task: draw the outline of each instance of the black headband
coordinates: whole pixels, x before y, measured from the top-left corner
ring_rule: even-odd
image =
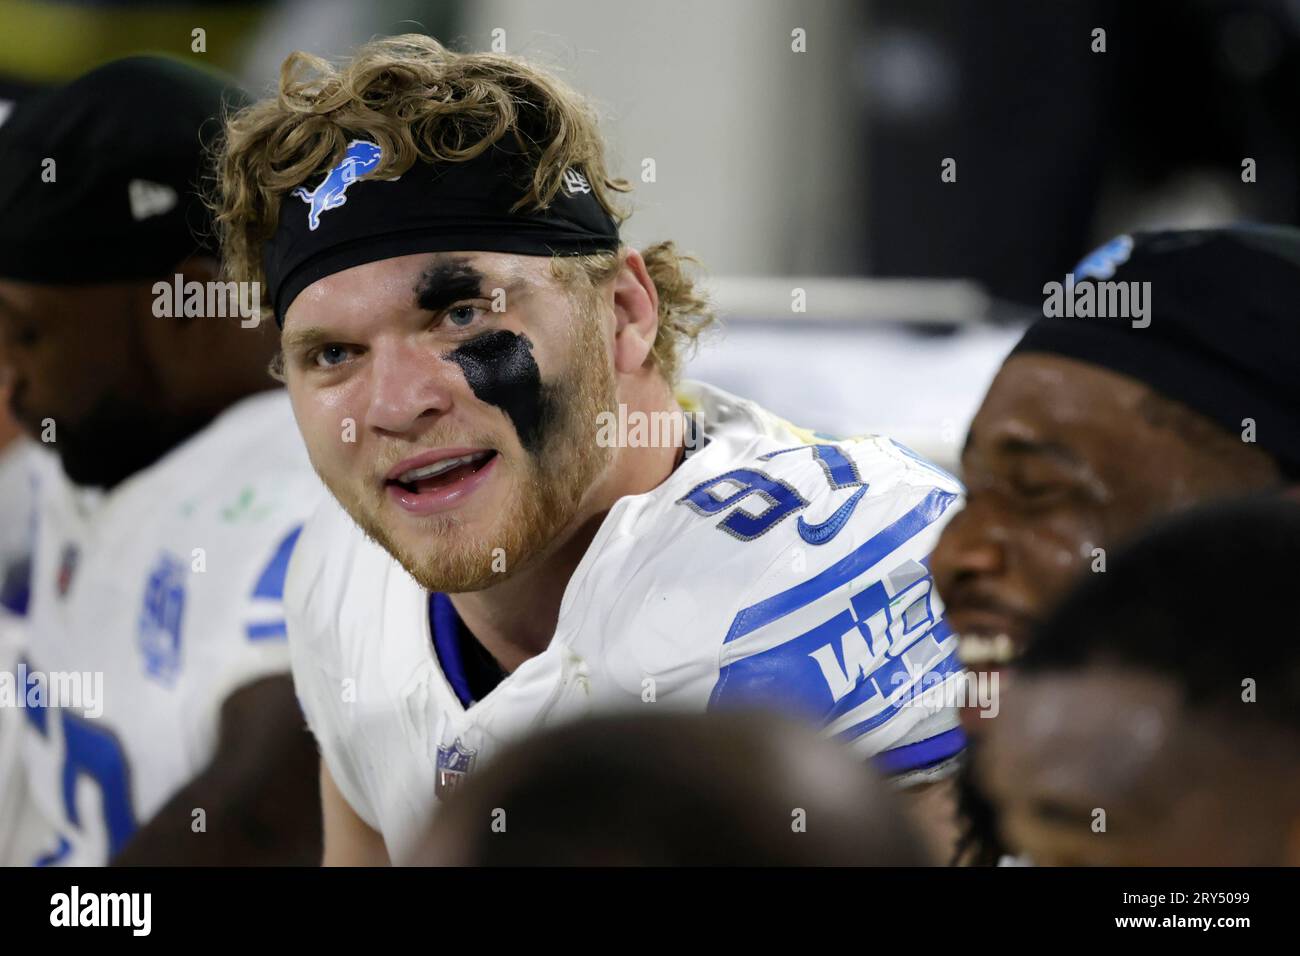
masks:
[[[1075,267],[1076,285],[1104,281],[1150,283],[1149,326],[1134,327],[1128,318],[1041,318],[1030,327],[1011,354],[1046,351],[1125,374],[1213,420],[1232,435],[1241,433],[1248,418],[1256,423],[1256,443],[1273,457],[1288,479],[1300,479],[1300,265],[1300,230],[1279,226],[1240,225],[1213,229],[1138,233],[1108,242]]]
[[[553,202],[547,208],[510,211],[523,195],[531,172],[519,155],[495,144],[470,161],[431,164],[418,161],[397,179],[357,181],[379,165],[382,149],[371,140],[353,139],[342,159],[313,188],[301,187],[283,198],[277,230],[263,250],[268,298],[280,327],[291,302],[307,287],[321,278],[361,264],[415,253],[453,251],[490,251],[542,256],[590,254],[619,248],[618,225],[597,199],[582,171],[569,169]]]

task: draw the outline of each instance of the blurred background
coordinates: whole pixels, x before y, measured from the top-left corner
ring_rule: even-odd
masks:
[[[625,238],[638,247],[669,237],[700,257],[724,313],[725,327],[695,359],[687,373],[753,398],[799,424],[838,434],[884,431],[953,469],[967,423],[1024,320],[1041,308],[1043,282],[1061,279],[1088,250],[1116,233],[1152,226],[1195,226],[1240,219],[1299,222],[1300,124],[1292,97],[1300,76],[1300,0],[858,0],[662,0],[652,5],[581,0],[307,0],[183,3],[116,0],[0,0],[0,123],[13,103],[119,55],[168,52],[229,70],[257,94],[272,91],[283,56],[296,48],[338,58],[372,35],[425,31],[456,49],[504,49],[554,68],[598,104],[612,148],[612,167],[637,186]],[[1242,182],[1243,160],[1254,159],[1256,182]],[[941,163],[955,159],[955,182],[941,180]],[[793,312],[796,290],[803,290],[807,311]]]

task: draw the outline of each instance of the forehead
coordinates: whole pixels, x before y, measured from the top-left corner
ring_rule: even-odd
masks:
[[[1087,363],[1055,355],[1028,353],[1011,356],[1003,365],[994,380],[970,427],[969,445],[991,450],[1001,447],[1014,450],[1026,443],[1062,443],[1106,446],[1119,436],[1145,427],[1138,408],[1151,389],[1134,379]]]
[[[407,255],[366,263],[323,277],[307,287],[294,299],[285,316],[286,331],[296,324],[345,321],[354,317],[397,312],[428,311],[430,302],[421,300],[422,296],[447,292],[460,296],[492,296],[495,289],[510,291],[542,287],[553,282],[549,257],[487,252],[442,252]]]

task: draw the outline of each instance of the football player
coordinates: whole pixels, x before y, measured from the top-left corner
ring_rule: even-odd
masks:
[[[17,707],[14,677],[22,653],[29,588],[33,520],[32,469],[37,452],[35,444],[27,439],[9,411],[8,400],[12,378],[0,341],[0,683],[5,684],[0,690],[0,866],[17,862],[22,851],[16,841],[26,790],[20,763],[23,716]]]
[[[144,57],[110,62],[21,110],[0,133],[0,315],[14,376],[10,404],[21,423],[58,453],[62,468],[45,475],[40,491],[27,651],[17,668],[28,790],[44,824],[28,863],[307,862],[319,853],[319,810],[311,780],[316,758],[290,683],[281,594],[289,553],[318,491],[283,393],[265,372],[274,345],[255,323],[207,305],[230,290],[206,295],[219,271],[204,205],[196,191],[205,174],[204,138],[211,141],[230,91],[220,77],[166,58]],[[194,307],[173,310],[176,287],[201,290]]]
[[[1294,304],[1300,300],[1300,230],[1277,226],[1237,226],[1217,229],[1147,233],[1118,237],[1092,254],[1073,270],[1076,298],[1149,290],[1147,317],[1042,317],[1031,326],[1000,369],[971,424],[961,459],[968,501],[944,531],[934,557],[933,572],[969,665],[1005,663],[1024,647],[1033,626],[1081,574],[1105,571],[1106,554],[1164,516],[1207,501],[1284,487],[1300,479],[1300,331]]]
[[[282,334],[282,369],[313,464],[334,496],[306,525],[290,568],[285,600],[297,691],[321,749],[327,864],[406,860],[439,797],[524,731],[598,711],[643,708],[707,710],[756,705],[800,714],[926,799],[945,781],[963,746],[952,709],[917,692],[959,678],[955,647],[927,572],[928,553],[962,491],[953,479],[883,436],[841,442],[794,427],[745,399],[679,379],[680,355],[711,318],[682,258],[668,241],[638,252],[621,241],[618,195],[630,187],[607,172],[604,145],[589,107],[556,78],[508,55],[453,53],[425,36],[375,40],[340,67],[297,53],[284,64],[278,95],[232,117],[221,159],[219,220],[228,267],[239,280],[263,281]]]
[[[982,736],[973,774],[998,810],[1001,835],[1012,851],[1039,865],[1228,866],[1300,866],[1300,653],[1290,635],[1293,625],[1292,590],[1300,560],[1300,504],[1279,497],[1213,504],[1172,518],[1116,556],[1105,574],[1088,575],[1043,623],[1014,669],[1014,691]]]

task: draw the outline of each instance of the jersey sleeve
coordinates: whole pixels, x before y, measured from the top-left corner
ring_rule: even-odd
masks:
[[[908,785],[942,777],[952,770],[965,742],[947,688],[962,678],[955,638],[945,620],[929,569],[929,557],[944,524],[960,503],[961,487],[942,472],[928,473],[923,462],[901,464],[907,478],[875,497],[864,493],[851,506],[852,485],[828,495],[820,511],[832,516],[820,522],[805,509],[796,521],[788,521],[773,560],[745,592],[721,646],[718,679],[710,698],[709,707],[766,706],[805,716],[893,777]]]
[[[341,657],[338,631],[338,602],[347,589],[334,586],[326,579],[331,526],[336,522],[332,503],[327,502],[308,522],[289,569],[285,595],[285,607],[293,680],[301,709],[335,785],[356,814],[373,829],[380,830],[378,816],[366,794],[362,773],[348,746],[348,707],[358,707],[356,681],[347,676]]]
[[[283,598],[286,569],[301,530],[300,517],[267,528],[238,549],[208,556],[201,585],[211,585],[213,592],[199,596],[192,611],[186,610],[185,630],[193,634],[193,646],[184,656],[183,675],[190,734],[195,754],[212,753],[220,731],[220,713],[227,699],[241,688],[269,677],[289,674],[290,666]],[[158,618],[141,632],[155,634],[166,629],[170,605],[188,600],[186,595],[175,596],[183,578],[199,579],[192,567],[177,569],[164,562],[155,567],[146,583],[142,619]],[[166,642],[143,641],[147,667],[167,670]],[[215,561],[243,562],[237,573],[211,564]]]

